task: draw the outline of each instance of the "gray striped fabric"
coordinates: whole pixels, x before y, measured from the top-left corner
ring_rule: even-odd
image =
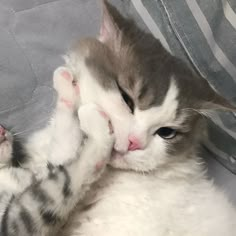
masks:
[[[176,55],[184,60],[196,70],[214,86],[218,92],[231,101],[236,103],[236,6],[236,0],[146,0],[126,0],[123,4],[129,4],[129,8],[126,7],[125,14],[132,15],[143,26],[162,42],[162,43],[172,54]],[[236,173],[236,114],[230,113],[216,114],[214,121],[209,121],[209,138],[204,144],[224,166],[234,173]]]

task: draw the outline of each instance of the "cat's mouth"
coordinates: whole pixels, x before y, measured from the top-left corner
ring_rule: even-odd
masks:
[[[113,167],[113,168],[122,170],[127,171],[136,171],[137,168],[133,168],[133,160],[135,164],[135,162],[133,158],[132,157],[132,153],[137,151],[130,152],[132,151],[127,151],[126,153],[122,153],[118,152],[115,150],[113,150],[112,153],[111,158],[109,164],[109,166]]]
[[[119,152],[114,149],[113,148],[111,155],[111,160],[121,159],[125,159],[125,155],[126,156],[132,153],[140,152],[141,150],[130,151],[124,152]]]

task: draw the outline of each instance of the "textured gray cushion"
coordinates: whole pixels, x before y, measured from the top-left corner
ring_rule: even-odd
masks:
[[[55,102],[56,95],[52,87],[52,74],[54,69],[63,63],[61,56],[75,39],[86,36],[93,36],[97,34],[100,21],[100,12],[98,1],[92,0],[0,0],[0,123],[12,128],[16,132],[26,135],[45,124],[49,117]],[[151,32],[162,41],[166,48],[196,68],[211,81],[222,94],[233,100],[236,94],[235,83],[232,78],[225,70],[215,57],[199,28],[187,3],[196,2],[191,0],[144,0],[111,0],[123,13],[135,19],[141,27]],[[235,141],[230,132],[236,130],[235,119],[230,113],[219,117],[217,125],[211,124],[211,140],[217,153],[213,154],[228,167],[232,166],[234,159],[230,157],[229,149],[233,157],[235,153]],[[209,1],[204,5],[204,0],[197,0],[201,11],[208,16],[207,20],[214,30],[221,48],[231,39],[225,30],[221,25],[221,21],[226,19],[222,14],[222,1]],[[235,177],[212,158],[213,155],[204,150],[203,156],[207,157],[211,176],[215,176],[216,182],[229,193],[232,199],[236,204],[236,184]],[[230,60],[235,64],[236,51],[230,49],[235,48],[235,40],[231,41],[233,45],[229,44],[224,53],[232,53]],[[236,9],[236,0],[230,0],[231,8]],[[223,130],[219,122],[223,122],[225,130]],[[222,137],[218,135],[222,132]]]
[[[54,104],[56,95],[52,87],[52,71],[59,65],[63,63],[61,56],[73,41],[82,36],[93,36],[97,34],[100,17],[100,10],[96,1],[90,0],[53,0],[0,0],[0,105],[0,123],[12,127],[15,132],[20,132],[31,131],[45,123],[48,118]]]

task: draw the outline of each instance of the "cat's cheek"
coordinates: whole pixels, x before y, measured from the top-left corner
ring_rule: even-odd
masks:
[[[162,138],[158,136],[156,137],[154,137],[153,141],[150,146],[151,151],[152,155],[151,155],[147,158],[151,160],[148,161],[153,163],[153,167],[156,168],[167,163],[168,160],[167,145],[166,141]]]

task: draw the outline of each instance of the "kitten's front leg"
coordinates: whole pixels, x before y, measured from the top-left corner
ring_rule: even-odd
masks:
[[[81,157],[80,162],[81,169],[80,176],[85,180],[82,182],[89,184],[97,180],[100,175],[108,162],[109,161],[114,142],[114,137],[113,132],[110,121],[105,113],[98,107],[94,104],[88,104],[83,106],[79,109],[78,114],[80,121],[80,127],[88,137],[83,148],[82,155],[82,159]],[[96,164],[94,169],[94,163]]]
[[[78,85],[74,83],[73,75],[70,70],[65,67],[60,67],[55,70],[54,75],[54,87],[58,94],[58,98],[57,105],[52,121],[52,138],[50,144],[49,162],[55,165],[63,164],[68,161],[73,159],[81,146],[82,138],[82,134],[80,130],[78,118],[77,113],[77,105],[79,93]]]
[[[88,137],[79,158],[63,166],[56,167],[48,166],[49,174],[43,181],[35,183],[21,194],[13,197],[6,206],[0,226],[0,235],[9,236],[13,235],[24,236],[35,236],[56,235],[55,231],[61,224],[65,222],[68,215],[75,207],[81,198],[82,199],[86,191],[92,183],[98,179],[103,172],[110,157],[114,142],[114,138],[109,127],[109,122],[103,113],[101,113],[95,105],[86,105],[79,110],[80,123],[82,128]]]
[[[25,146],[28,153],[31,158],[30,163],[35,173],[40,173],[48,162],[52,163],[54,165],[58,165],[63,164],[68,161],[72,159],[75,155],[80,145],[82,137],[80,132],[77,114],[77,104],[79,93],[79,89],[77,85],[78,84],[74,84],[72,73],[65,67],[59,67],[54,71],[53,79],[54,87],[58,95],[57,99],[57,103],[50,122],[44,129],[40,130],[32,135],[28,140]]]

